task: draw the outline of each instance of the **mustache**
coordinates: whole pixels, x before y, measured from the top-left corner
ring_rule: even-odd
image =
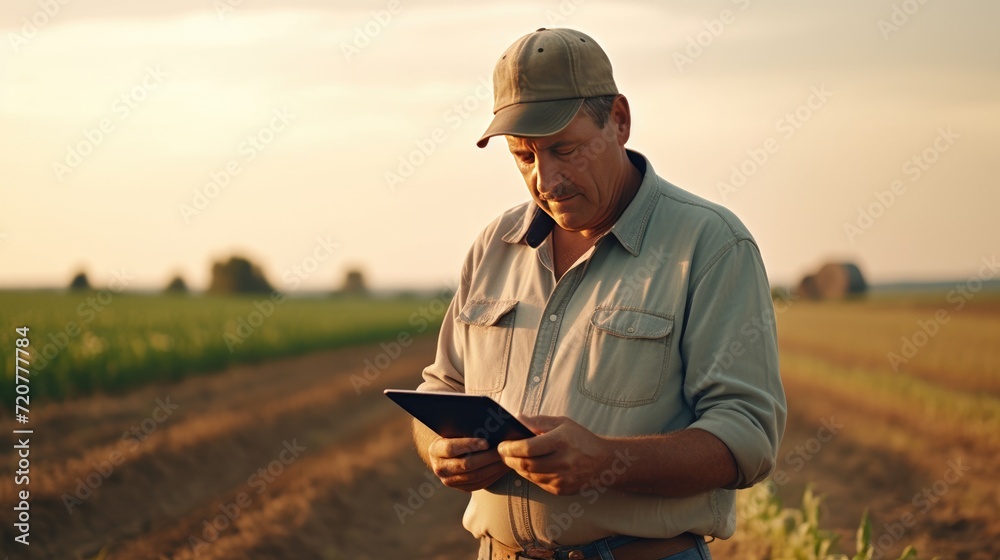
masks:
[[[573,195],[578,194],[578,190],[570,184],[564,184],[556,185],[556,187],[549,191],[544,193],[539,190],[539,198],[544,201],[549,201],[566,198]]]

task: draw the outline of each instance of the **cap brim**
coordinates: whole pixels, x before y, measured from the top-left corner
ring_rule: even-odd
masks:
[[[509,135],[527,137],[541,137],[557,133],[568,125],[575,116],[584,102],[583,98],[569,99],[515,104],[505,107],[496,113],[493,120],[486,131],[476,144],[481,148],[485,147],[491,137],[499,135]]]

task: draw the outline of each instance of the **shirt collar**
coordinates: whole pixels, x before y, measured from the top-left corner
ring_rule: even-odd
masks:
[[[638,256],[644,234],[657,199],[656,175],[645,156],[632,150],[626,150],[629,160],[642,172],[642,180],[635,196],[609,231],[616,237],[623,247],[634,256]],[[526,206],[526,210],[520,220],[516,221],[502,239],[509,243],[525,243],[535,249],[551,232],[555,225],[554,220],[533,202]]]

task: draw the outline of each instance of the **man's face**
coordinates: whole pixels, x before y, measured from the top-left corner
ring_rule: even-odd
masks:
[[[617,217],[630,164],[623,152],[623,146],[628,137],[628,107],[623,97],[619,97],[604,128],[598,128],[591,117],[582,111],[561,131],[550,136],[534,138],[507,136],[508,146],[536,204],[552,217],[562,229],[578,232],[603,231],[611,226]]]

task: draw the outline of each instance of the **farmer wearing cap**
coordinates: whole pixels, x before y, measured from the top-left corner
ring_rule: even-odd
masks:
[[[419,389],[489,395],[539,435],[486,450],[485,439],[441,438],[418,422],[413,425],[419,453],[445,485],[471,493],[462,525],[481,541],[479,560],[531,558],[647,560],[710,558],[704,537],[728,538],[735,532],[734,491],[761,482],[774,468],[785,421],[785,399],[779,375],[774,317],[764,268],[755,240],[735,215],[660,178],[645,155],[625,148],[631,125],[629,103],[617,90],[609,58],[591,37],[570,29],[540,29],[517,40],[501,56],[494,69],[494,119],[478,143],[483,148],[492,136],[503,136],[533,199],[504,212],[480,233],[463,264],[460,284],[441,326],[435,363],[425,368]]]

